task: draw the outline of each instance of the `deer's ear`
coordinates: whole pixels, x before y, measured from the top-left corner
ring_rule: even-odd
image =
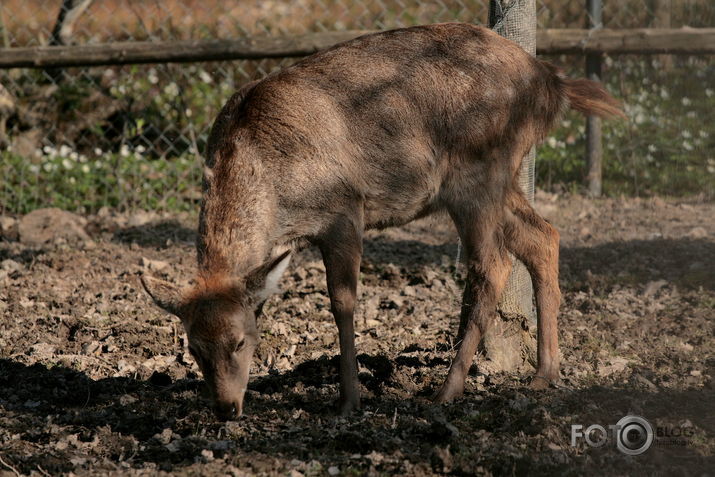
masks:
[[[178,316],[181,303],[181,293],[178,287],[168,282],[154,278],[148,275],[142,275],[141,280],[142,284],[147,292],[152,298],[157,305],[168,312]]]
[[[277,257],[268,261],[249,273],[246,280],[247,290],[252,293],[258,302],[264,301],[271,295],[280,291],[278,284],[289,263],[292,251],[288,250]]]

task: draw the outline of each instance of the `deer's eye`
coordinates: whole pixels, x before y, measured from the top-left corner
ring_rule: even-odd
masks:
[[[245,343],[245,339],[241,339],[238,343],[236,343],[234,350],[234,352],[237,352],[241,350]]]

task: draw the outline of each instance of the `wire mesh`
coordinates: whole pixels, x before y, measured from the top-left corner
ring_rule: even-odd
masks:
[[[47,71],[31,69],[0,69],[0,171],[4,180],[0,186],[0,213],[22,213],[41,206],[57,206],[81,212],[92,212],[103,206],[117,208],[196,209],[200,169],[197,165],[213,117],[230,94],[246,82],[293,63],[294,59],[261,60],[75,68]],[[698,193],[710,198],[715,197],[715,97],[715,64],[712,57],[630,56],[606,58],[603,78],[613,92],[624,100],[632,121],[605,126],[605,188],[607,193]],[[129,41],[230,38],[249,35],[287,35],[336,30],[374,30],[445,21],[487,22],[488,0],[360,0],[248,0],[244,1],[194,0],[95,0],[76,22],[69,42],[83,44]],[[715,4],[709,0],[629,0],[605,3],[603,17],[606,28],[715,26]],[[563,124],[538,152],[537,184],[557,190],[582,181],[582,120],[568,115]],[[0,41],[5,48],[48,44],[62,1],[6,0],[0,3]],[[586,22],[584,1],[578,0],[537,0],[538,28],[583,28]],[[583,76],[583,58],[577,55],[551,58],[574,75]]]

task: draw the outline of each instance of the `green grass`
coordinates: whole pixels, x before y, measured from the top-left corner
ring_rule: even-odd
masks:
[[[0,173],[5,179],[0,190],[0,204],[7,209],[3,212],[26,213],[39,207],[54,207],[86,213],[92,213],[104,206],[123,210],[134,209],[161,210],[192,210],[198,205],[201,168],[194,156],[186,155],[172,159],[150,159],[138,152],[124,149],[119,153],[104,153],[91,159],[73,152],[64,154],[49,148],[44,149],[49,152],[36,161],[31,161],[10,152],[0,152]]]

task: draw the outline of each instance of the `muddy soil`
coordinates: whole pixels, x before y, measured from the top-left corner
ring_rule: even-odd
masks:
[[[457,322],[463,267],[454,267],[458,241],[450,224],[439,218],[370,234],[365,244],[360,307],[356,318],[363,410],[346,418],[335,416],[337,388],[336,333],[325,288],[323,267],[315,250],[305,250],[295,258],[283,280],[283,293],[269,300],[260,323],[263,339],[256,358],[242,419],[225,423],[216,421],[206,404],[200,372],[186,350],[186,341],[179,321],[154,307],[137,280],[143,272],[186,284],[194,269],[193,216],[116,215],[106,210],[82,223],[90,239],[29,245],[16,241],[11,220],[4,218],[0,256],[0,475],[308,475],[560,474],[705,475],[715,470],[715,211],[713,204],[659,199],[608,199],[593,201],[577,196],[560,197],[539,193],[538,207],[562,232],[560,336],[563,356],[562,386],[542,391],[530,391],[525,373],[483,374],[477,357],[463,398],[449,405],[433,406],[428,399],[447,374]],[[646,417],[658,435],[650,449],[638,457],[621,454],[611,435],[603,447],[591,447],[580,437],[572,447],[571,425],[613,425],[629,413]]]

